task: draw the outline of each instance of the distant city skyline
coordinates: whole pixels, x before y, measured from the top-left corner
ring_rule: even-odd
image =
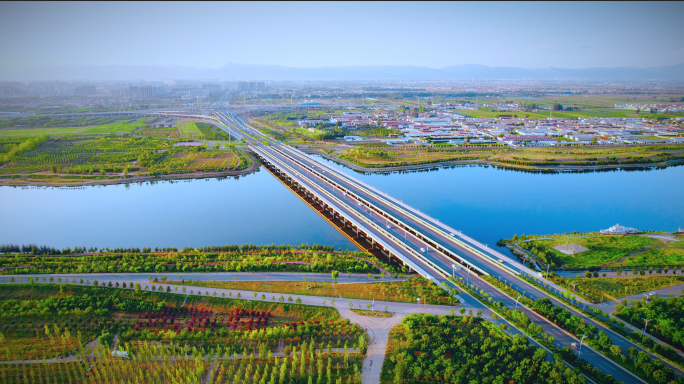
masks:
[[[229,63],[237,63],[299,67],[329,67],[379,65],[442,67],[467,64],[527,68],[654,67],[684,63],[684,25],[678,20],[684,9],[682,2],[660,3],[635,2],[621,3],[264,3],[76,3],[66,2],[46,3],[2,2],[0,6],[0,32],[4,37],[0,42],[0,67],[11,68],[51,65],[172,65],[202,68],[218,68]]]

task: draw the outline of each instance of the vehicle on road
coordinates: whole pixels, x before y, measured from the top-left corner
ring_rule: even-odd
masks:
[[[420,251],[424,253],[425,251],[425,249],[424,248],[420,248]]]

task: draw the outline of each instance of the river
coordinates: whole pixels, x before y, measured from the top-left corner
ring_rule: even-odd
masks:
[[[254,174],[235,178],[90,187],[80,189],[0,187],[0,243],[34,243],[60,247],[176,247],[251,243],[256,244],[323,244],[352,249],[353,245],[269,174],[262,170]],[[533,174],[480,166],[445,168],[428,171],[381,174],[362,174],[328,161],[332,165],[491,246],[499,239],[518,234],[543,234],[576,231],[596,231],[618,223],[636,228],[673,231],[684,224],[684,166],[651,171],[624,171],[589,173]]]

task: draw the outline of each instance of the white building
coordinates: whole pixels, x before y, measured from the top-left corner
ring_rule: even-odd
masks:
[[[638,232],[638,230],[634,228],[621,226],[618,224],[614,225],[609,228],[604,230],[600,230],[601,235],[602,234],[611,235],[621,235],[630,234]]]

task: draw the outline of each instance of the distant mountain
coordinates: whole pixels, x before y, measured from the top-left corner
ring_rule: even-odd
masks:
[[[684,82],[684,64],[669,66],[644,68],[632,67],[567,69],[561,68],[537,68],[531,69],[507,67],[490,67],[482,65],[461,65],[445,67],[439,69],[415,66],[357,66],[302,68],[271,65],[255,65],[231,63],[215,69],[178,66],[130,66],[98,65],[42,66],[19,68],[0,68],[0,81],[49,80],[151,80],[174,79],[203,80],[426,80],[453,79],[464,80],[503,79],[516,80],[525,79],[554,80],[570,79],[602,81],[637,81],[654,80]]]

